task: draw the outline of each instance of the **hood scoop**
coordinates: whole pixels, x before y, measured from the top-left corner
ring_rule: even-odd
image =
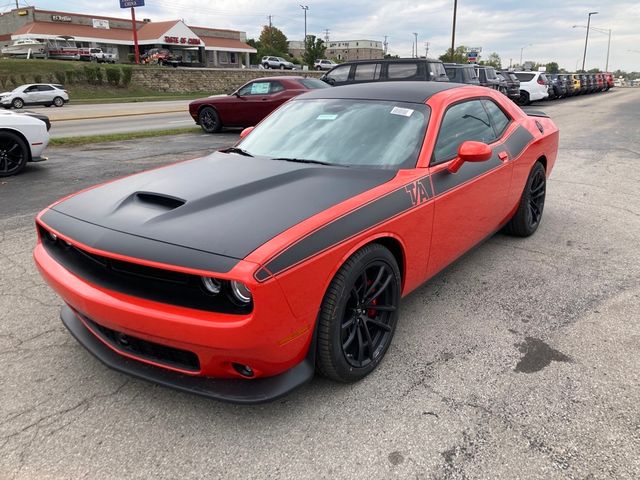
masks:
[[[152,192],[142,191],[138,191],[129,195],[115,206],[108,215],[111,219],[117,219],[135,224],[143,224],[162,216],[186,204],[186,200],[174,196]]]
[[[164,194],[149,192],[135,192],[129,199],[133,198],[133,201],[149,207],[168,211],[173,210],[185,204],[186,200],[176,197]],[[129,200],[125,199],[120,206]]]

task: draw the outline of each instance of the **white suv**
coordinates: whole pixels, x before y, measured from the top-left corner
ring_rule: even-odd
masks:
[[[534,101],[543,100],[549,96],[548,89],[548,85],[549,83],[544,72],[530,71],[517,71],[512,73],[514,73],[520,82],[520,98],[518,103],[521,105],[527,105]]]
[[[337,65],[334,61],[326,59],[316,59],[314,63],[314,69],[319,70],[329,70],[336,66]]]
[[[0,93],[0,104],[5,108],[11,108],[20,109],[26,105],[40,105],[61,107],[69,101],[68,91],[61,85],[57,84],[29,84],[18,87],[10,92]]]

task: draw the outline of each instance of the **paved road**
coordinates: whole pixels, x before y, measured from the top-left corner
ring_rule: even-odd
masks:
[[[156,130],[196,126],[188,111],[189,100],[173,100],[171,101],[136,102],[112,104],[84,105],[68,104],[61,108],[30,106],[28,110],[46,114],[53,123],[50,132],[51,138],[58,138],[76,136]]]
[[[34,214],[50,201],[86,185],[181,158],[193,157],[235,140],[235,135],[174,137],[159,144],[153,140],[68,149],[49,149],[51,162],[30,166],[24,174],[0,183],[0,361],[0,478],[361,478],[640,479],[640,265],[638,261],[640,230],[640,123],[640,90],[619,91],[542,105],[561,127],[561,150],[551,179],[543,223],[535,236],[520,241],[499,234],[485,242],[405,299],[394,343],[378,371],[357,385],[339,385],[319,379],[279,402],[255,407],[230,406],[162,388],[107,370],[74,342],[57,318],[61,300],[41,281],[31,261]]]

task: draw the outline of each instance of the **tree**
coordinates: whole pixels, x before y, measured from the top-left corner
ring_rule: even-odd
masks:
[[[259,56],[269,55],[282,56],[288,54],[288,43],[287,38],[281,30],[273,26],[264,25],[259,38]]]
[[[502,68],[501,62],[501,58],[497,52],[494,52],[490,54],[488,58],[485,62],[486,65],[491,66],[498,70]]]
[[[308,35],[306,41],[306,49],[303,55],[303,62],[311,68],[312,68],[316,59],[323,59],[325,54],[326,48],[322,39],[317,38],[313,35]]]
[[[259,53],[261,46],[259,40],[258,41],[254,39],[248,39],[246,43],[257,50],[259,52],[255,53],[251,53],[250,56],[250,63],[252,64],[256,64],[260,63],[260,58]]]
[[[439,59],[444,62],[464,64],[468,63],[467,51],[467,47],[463,46],[460,46],[454,49],[453,55],[450,47],[445,54],[440,56]]]
[[[554,74],[559,73],[559,66],[557,62],[550,62],[546,64],[546,72],[549,73]]]

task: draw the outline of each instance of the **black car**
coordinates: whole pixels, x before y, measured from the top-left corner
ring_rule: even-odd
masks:
[[[479,65],[475,67],[479,79],[480,85],[497,90],[499,90],[500,85],[500,81],[497,76],[496,72],[494,68],[489,66],[481,66]]]
[[[503,71],[497,72],[498,76],[503,78],[506,84],[506,93],[504,92],[510,99],[517,103],[520,97],[520,82],[514,73],[506,70],[501,70]]]
[[[565,96],[567,92],[566,84],[566,80],[558,74],[551,74],[547,76],[551,84],[550,95],[551,97],[551,90],[553,90],[553,98],[561,98]]]
[[[575,85],[572,74],[559,74],[559,75],[563,80],[566,90],[565,96],[567,97],[572,96],[576,94]]]
[[[384,81],[449,81],[442,61],[433,59],[417,58],[404,59],[365,60],[342,63],[329,71],[320,79],[333,86]]]
[[[458,83],[476,85],[480,86],[480,83],[477,74],[473,65],[469,65],[449,63],[445,63],[444,65],[447,76],[451,82]]]

